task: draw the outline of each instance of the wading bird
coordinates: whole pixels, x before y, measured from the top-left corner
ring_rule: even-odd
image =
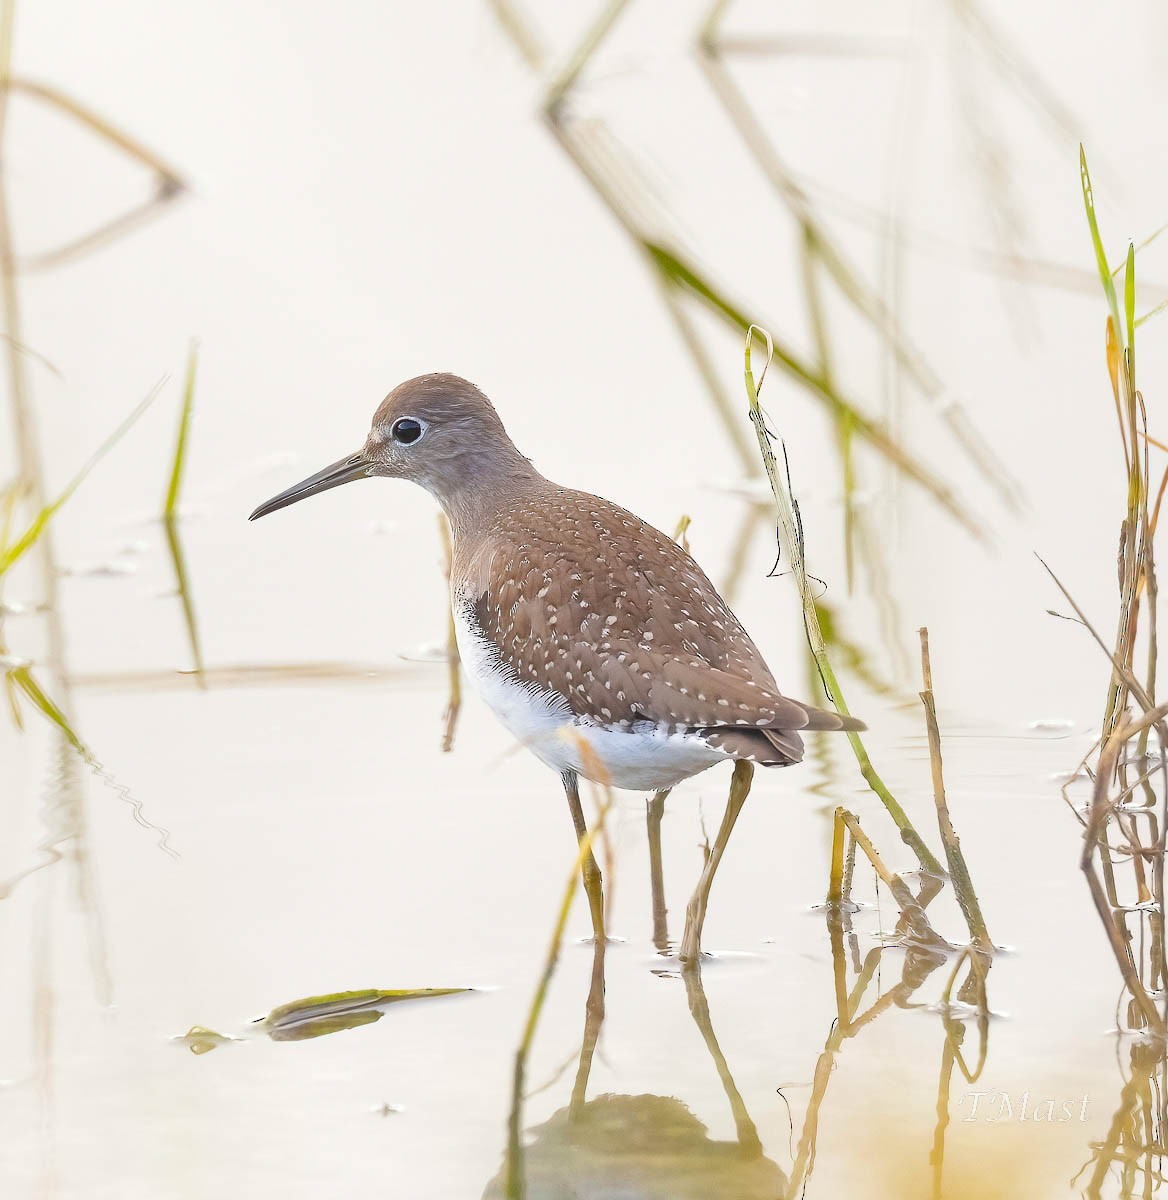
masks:
[[[752,765],[789,766],[803,758],[802,730],[863,729],[863,723],[784,697],[754,643],[696,562],[681,546],[633,514],[600,497],[559,485],[544,477],[514,445],[490,401],[474,384],[441,372],[411,379],[397,386],[377,408],[363,448],[271,498],[251,514],[253,520],[341,484],[370,477],[405,478],[429,490],[446,512],[454,536],[450,591],[460,656],[474,687],[511,734],[562,778],[578,839],[587,835],[577,784],[580,776],[621,789],[655,791],[658,804],[674,785],[724,760],[736,761],[735,779],[719,833],[690,909],[681,958],[696,960],[704,911],[713,875],[749,788]],[[600,873],[590,848],[583,856],[582,872],[596,938],[604,937]]]

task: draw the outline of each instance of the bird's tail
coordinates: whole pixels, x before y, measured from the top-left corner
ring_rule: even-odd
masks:
[[[764,766],[788,766],[803,760],[804,746],[800,734],[806,730],[821,731],[862,731],[868,727],[859,719],[820,709],[798,702],[794,702],[807,713],[807,723],[796,730],[765,726],[749,728],[734,726],[716,726],[701,730],[710,745],[722,750],[733,758],[749,760]]]
[[[808,722],[803,728],[808,730],[839,731],[863,731],[867,729],[866,724],[857,718],[817,708],[798,702],[808,715]]]

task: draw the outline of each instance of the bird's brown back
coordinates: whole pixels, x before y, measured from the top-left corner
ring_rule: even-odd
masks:
[[[808,726],[808,708],[783,697],[753,642],[696,562],[677,543],[621,507],[590,494],[552,485],[504,505],[471,546],[456,555],[454,586],[472,607],[475,624],[519,680],[563,694],[574,713],[607,723],[656,722],[687,727],[748,726],[795,730]]]

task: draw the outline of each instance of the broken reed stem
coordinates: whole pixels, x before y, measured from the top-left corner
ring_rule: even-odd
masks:
[[[845,902],[845,845],[847,828],[843,819],[843,808],[837,808],[834,813],[832,854],[827,901],[827,918],[833,965],[833,979],[838,1023],[845,1028],[849,1022],[851,1013],[847,988],[846,961],[843,951],[846,915],[844,905],[850,903],[850,894]],[[856,844],[854,838],[850,843],[853,856]]]
[[[845,826],[842,820],[843,809],[837,807],[834,815],[832,852],[827,901],[828,905],[838,905],[842,902],[844,883],[845,841]]]
[[[917,938],[925,944],[948,946],[932,928],[924,911],[901,876],[890,871],[873,844],[861,827],[858,817],[842,807],[836,810],[837,818],[846,828],[870,862],[878,877],[889,889]]]
[[[767,341],[769,365],[772,340],[766,331],[751,325],[745,339],[745,378],[751,417],[776,509],[780,549],[789,561],[803,608],[805,634],[828,696],[842,715],[850,715],[840,686],[828,657],[813,594],[808,583],[804,559],[801,525],[788,477],[786,484],[781,479],[768,428],[759,403],[759,394],[766,368],[756,387],[752,366],[752,342],[756,332]],[[899,830],[902,840],[913,850],[923,871],[944,877],[944,870],[875,769],[858,732],[848,731],[847,736],[865,781],[881,801]],[[774,435],[783,449],[785,461],[785,449],[781,437]]]
[[[945,791],[939,727],[936,714],[927,628],[923,627],[919,630],[924,689],[920,694],[925,713],[935,803],[939,830],[946,857],[951,880],[974,946],[984,954],[993,954],[993,947],[960,844],[949,813]]]
[[[445,754],[452,751],[457,721],[461,706],[461,681],[460,658],[457,642],[453,608],[448,606],[448,615],[446,657],[448,670],[448,702],[444,713],[441,749]],[[439,512],[438,521],[444,559],[444,576],[449,590],[452,571],[453,552],[450,528],[445,514]]]

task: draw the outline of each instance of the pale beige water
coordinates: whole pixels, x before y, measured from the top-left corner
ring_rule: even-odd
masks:
[[[518,442],[548,475],[609,495],[667,530],[687,511],[695,554],[722,579],[742,502],[722,489],[738,469],[640,262],[532,115],[536,89],[485,8],[475,5],[122,5],[25,5],[17,11],[16,72],[58,84],[169,158],[194,191],[152,225],[69,266],[21,281],[26,341],[61,373],[30,365],[51,491],[163,373],[172,383],[56,524],[67,658],[80,733],[182,856],[171,860],[113,790],[84,775],[89,901],[70,858],[23,880],[0,904],[0,1171],[6,1196],[480,1196],[501,1167],[513,1057],[574,849],[557,781],[468,701],[452,755],[439,753],[445,671],[421,653],[445,637],[435,506],[422,492],[378,483],[344,489],[250,527],[243,518],[258,501],[359,444],[375,402],[399,378],[439,367],[471,376],[493,396]],[[882,469],[869,465],[910,653],[918,624],[930,625],[952,807],[995,940],[1015,948],[992,970],[989,1062],[976,1086],[954,1078],[945,1194],[1060,1195],[1103,1134],[1122,1087],[1113,1028],[1118,980],[1077,868],[1078,831],[1055,782],[1086,750],[1100,712],[1107,667],[1083,632],[1044,613],[1064,606],[1029,554],[1038,548],[1106,630],[1112,623],[1115,533],[1124,495],[1073,145],[1053,144],[1029,109],[995,90],[1036,257],[1076,267],[1084,290],[1010,286],[970,266],[966,249],[994,244],[947,83],[944,30],[925,22],[914,165],[906,177],[903,215],[956,249],[908,257],[907,324],[1028,493],[1027,515],[1011,519],[919,404],[905,413],[913,444],[993,525],[1000,547],[987,553],[905,484],[894,536]],[[894,868],[913,865],[837,742],[832,767],[760,775],[714,894],[706,944],[729,954],[704,971],[713,1028],[768,1161],[701,1191],[702,1141],[626,1157],[643,1176],[547,1150],[555,1136],[535,1135],[532,1195],[570,1180],[584,1196],[773,1195],[793,1163],[784,1087],[799,1142],[814,1070],[835,1013],[823,899],[833,805],[855,807]],[[805,341],[790,229],[694,70],[687,46],[698,12],[642,4],[621,24],[576,104],[607,119],[648,164],[661,199],[714,267],[799,343]],[[1067,17],[1057,5],[1032,5],[1001,20],[1083,118],[1110,241],[1151,233],[1165,217],[1163,23],[1150,6]],[[654,974],[642,798],[628,795],[612,820],[617,859],[605,1026],[588,1093],[677,1098],[721,1142],[736,1136],[730,1106],[678,979]],[[943,1027],[930,1009],[889,1011],[842,1048],[824,1103],[810,1197],[928,1194]],[[881,209],[898,74],[888,61],[814,59],[742,67],[793,164],[853,200]],[[144,175],[19,96],[12,103],[6,160],[19,247],[45,249],[140,196]],[[789,444],[812,557],[852,635],[888,670],[868,592],[846,595],[832,438],[817,409],[776,374],[767,395]],[[376,1025],[296,1044],[252,1039],[197,1057],[171,1039],[196,1024],[239,1036],[251,1019],[292,998],[347,989],[468,985],[484,992],[393,1009]],[[26,871],[61,807],[48,728],[29,711],[23,734],[0,720],[0,878]],[[190,661],[156,510],[167,479],[183,359],[191,336],[202,345],[183,533],[212,689],[173,674]],[[903,703],[848,684],[881,771],[934,844],[924,732],[909,677]],[[759,534],[736,607],[792,693],[805,692],[800,623],[788,580],[766,580],[773,549]],[[580,1049],[592,951],[567,945],[529,1064],[533,1089]],[[728,781],[714,772],[676,791],[664,825],[673,933],[700,865],[698,805],[712,828]],[[870,340],[843,311],[832,314],[844,382],[876,411],[881,366]],[[1072,1121],[968,1120],[975,1091],[1075,1103]],[[244,684],[239,666],[342,662],[384,669],[379,679]],[[1144,332],[1139,363],[1155,431],[1166,363],[1160,326]],[[910,14],[843,6],[832,28],[893,34]],[[525,1107],[531,1129],[568,1104],[574,1065]],[[717,370],[738,396],[741,347],[714,329]],[[40,654],[41,624],[27,616],[5,622],[13,652]],[[857,919],[863,950],[896,916],[886,895]],[[872,239],[844,221],[838,231],[865,269],[875,265]],[[622,1123],[682,1120],[676,1107],[644,1100]],[[774,28],[768,6],[741,6],[735,28]],[[36,599],[31,569],[6,582],[6,600]],[[1144,278],[1168,280],[1158,245],[1140,259]],[[912,1000],[935,1005],[949,968],[940,969]],[[957,940],[963,925],[947,896],[937,926]],[[1106,72],[1124,52],[1134,58],[1122,89]],[[794,10],[790,27],[821,29],[827,19]],[[903,952],[890,950],[881,983],[895,983]],[[857,871],[857,896],[875,899],[870,873]],[[574,23],[543,18],[566,46]],[[85,573],[124,560],[132,574]]]

